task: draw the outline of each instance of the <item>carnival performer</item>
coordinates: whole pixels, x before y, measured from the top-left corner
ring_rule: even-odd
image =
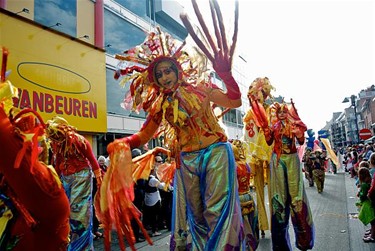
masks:
[[[263,128],[266,140],[269,145],[274,144],[270,169],[271,167],[271,230],[273,250],[292,250],[288,231],[289,225],[289,219],[291,215],[296,238],[296,245],[298,249],[303,250],[312,249],[314,244],[314,228],[312,216],[307,196],[305,191],[302,172],[300,168],[300,161],[297,153],[296,140],[301,146],[305,142],[304,133],[307,128],[298,115],[292,101],[290,109],[286,103],[278,103],[276,102],[272,105],[276,115],[276,121],[269,127],[263,125]],[[261,123],[265,125],[264,120],[264,115]]]
[[[261,130],[260,126],[257,122],[253,109],[249,109],[246,114],[243,120],[244,124],[244,134],[243,139],[248,145],[246,156],[251,168],[251,172],[254,178],[254,186],[256,191],[259,227],[263,239],[265,236],[265,231],[270,229],[266,210],[264,193],[265,185],[269,183],[270,172],[269,169],[269,165],[272,153],[272,147],[267,144],[265,140],[263,130]],[[256,78],[249,87],[247,95],[250,102],[254,100],[263,105],[267,113],[269,106],[266,102],[267,98],[272,98],[271,91],[276,89],[271,84],[268,78],[264,77],[265,78]],[[268,198],[270,198],[270,189],[268,189]]]
[[[312,161],[313,160],[312,164],[312,168],[313,178],[317,188],[318,193],[322,193],[324,188],[325,176],[325,162],[326,160],[320,151],[316,150],[311,157]]]
[[[246,163],[245,150],[244,143],[240,140],[235,139],[231,142],[237,166],[237,175],[239,196],[244,226],[245,237],[246,245],[246,250],[251,251],[256,250],[259,244],[259,228],[257,207],[250,190],[250,181],[251,171],[250,166]]]
[[[92,228],[93,224],[92,209],[93,204],[92,191],[92,173],[94,173],[96,179],[96,183],[99,189],[102,181],[101,169],[93,153],[89,141],[77,132],[76,128],[71,125],[62,117],[57,116],[46,122],[46,129],[47,135],[51,143],[55,168],[61,180],[70,204],[70,243],[68,247],[68,251],[93,250],[93,241]]]
[[[314,187],[313,166],[314,161],[313,158],[316,157],[312,155],[312,148],[310,147],[306,147],[305,152],[303,156],[302,161],[304,165],[304,169],[305,177],[308,181],[310,187]]]
[[[223,107],[235,108],[241,106],[241,95],[238,85],[232,75],[231,71],[233,56],[237,38],[238,22],[238,1],[236,5],[235,26],[232,45],[228,44],[223,23],[218,24],[216,20],[223,20],[217,1],[211,2],[217,45],[211,37],[199,11],[196,1],[192,2],[207,41],[211,44],[207,48],[196,34],[187,16],[181,15],[183,23],[199,48],[205,55],[196,50],[189,50],[189,46],[174,40],[171,36],[160,31],[150,33],[143,44],[127,51],[125,55],[117,58],[144,64],[144,67],[129,65],[118,71],[118,75],[133,73],[125,77],[124,83],[130,81],[130,96],[125,98],[125,101],[131,100],[135,109],[143,108],[148,114],[145,122],[139,132],[131,136],[116,140],[107,147],[111,157],[111,168],[115,168],[113,155],[125,155],[124,150],[140,146],[147,142],[155,135],[163,135],[165,147],[172,151],[178,167],[174,174],[173,214],[170,250],[225,250],[229,249],[244,250],[243,225],[237,187],[235,162],[231,145],[213,112],[210,103],[215,103]],[[215,71],[225,84],[226,92],[211,82],[205,70],[207,58],[212,64]]]
[[[29,250],[34,251],[44,250],[49,251],[66,251],[69,240],[69,203],[58,176],[52,166],[47,166],[44,162],[38,161],[38,153],[45,151],[38,148],[38,142],[43,140],[44,134],[44,123],[41,117],[34,110],[28,109],[19,110],[13,106],[12,98],[18,98],[17,89],[5,77],[7,57],[8,53],[7,49],[3,48],[0,88],[0,140],[2,147],[0,154],[0,208],[1,212],[0,221],[0,250],[19,251]]]

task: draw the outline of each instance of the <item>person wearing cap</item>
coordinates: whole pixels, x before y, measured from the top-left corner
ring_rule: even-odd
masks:
[[[100,187],[102,180],[102,175],[100,167],[94,155],[89,141],[77,132],[76,128],[72,126],[62,117],[57,116],[52,119],[47,121],[46,126],[46,134],[51,143],[54,162],[53,164],[60,178],[70,203],[70,242],[68,247],[68,251],[90,250],[93,249],[92,220],[93,220],[92,213],[93,200],[92,195],[92,173],[94,173],[98,187]]]

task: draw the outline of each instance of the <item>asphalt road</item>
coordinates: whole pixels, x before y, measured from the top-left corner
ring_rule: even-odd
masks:
[[[339,171],[337,174],[326,173],[326,179],[324,191],[319,195],[315,187],[308,187],[307,179],[305,182],[305,187],[309,200],[315,226],[315,247],[311,250],[324,251],[368,251],[375,250],[375,243],[364,243],[362,238],[365,231],[370,226],[365,226],[357,219],[358,211],[355,205],[357,189],[355,186],[355,180],[345,173]],[[157,237],[153,237],[154,245],[150,246],[145,242],[135,244],[137,250],[148,251],[165,251],[169,250],[169,232],[164,230],[162,235]],[[267,251],[271,250],[271,243],[270,232],[266,231],[265,239],[261,239],[257,251]],[[100,251],[104,249],[102,240],[98,240],[94,242],[95,251]],[[294,246],[294,235],[292,225],[290,224],[290,234],[293,251],[299,250]],[[120,250],[115,235],[112,241],[112,251],[116,251]]]

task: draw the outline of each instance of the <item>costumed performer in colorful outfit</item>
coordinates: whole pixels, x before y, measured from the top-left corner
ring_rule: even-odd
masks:
[[[3,47],[3,55],[0,86],[0,140],[2,147],[0,154],[0,208],[1,212],[0,223],[0,250],[19,251],[38,251],[42,250],[51,251],[66,251],[69,241],[69,203],[59,179],[53,167],[38,160],[38,154],[46,150],[38,148],[38,143],[44,140],[44,124],[42,119],[34,110],[28,109],[19,110],[13,106],[12,98],[18,98],[17,90],[10,82],[5,80],[5,73],[8,51]]]
[[[116,140],[107,147],[111,160],[111,168],[115,169],[114,159],[116,155],[126,155],[125,150],[143,145],[155,135],[163,134],[165,147],[172,151],[178,165],[174,175],[173,214],[170,250],[243,250],[245,246],[243,228],[236,177],[236,165],[231,145],[213,112],[210,103],[215,103],[223,107],[235,108],[241,106],[241,95],[238,85],[232,75],[231,69],[238,28],[238,1],[236,5],[235,26],[232,45],[228,44],[222,23],[218,24],[216,20],[223,20],[217,1],[212,1],[211,7],[215,23],[217,46],[206,28],[202,33],[211,44],[207,48],[196,34],[187,16],[181,14],[181,19],[197,45],[204,52],[206,58],[197,50],[189,51],[189,47],[179,43],[168,34],[151,32],[143,44],[127,51],[125,55],[118,58],[144,64],[144,67],[129,65],[119,71],[119,74],[132,74],[125,77],[124,83],[131,81],[130,92],[134,108],[145,110],[148,114],[145,122],[139,132],[131,136]],[[223,81],[227,90],[224,91],[211,82],[205,70],[207,57],[212,64],[213,68]],[[193,1],[197,15],[202,19],[195,1]],[[205,23],[201,20],[201,27],[206,27]],[[105,205],[104,197],[101,204]],[[107,205],[110,212],[111,205]]]
[[[313,170],[312,170],[314,182],[315,182],[318,193],[322,193],[324,188],[325,176],[325,159],[322,155],[321,151],[318,150],[313,153],[313,167],[312,165]]]
[[[313,161],[314,156],[312,154],[312,148],[310,147],[306,147],[302,160],[304,167],[305,177],[308,181],[309,185],[309,187],[313,187],[314,185],[313,171],[314,165],[313,166],[314,160]]]
[[[53,154],[54,166],[59,175],[70,203],[70,243],[67,251],[88,251],[93,249],[93,238],[92,229],[93,225],[92,208],[93,204],[92,191],[93,179],[92,175],[94,173],[98,190],[102,181],[101,169],[94,155],[89,141],[77,132],[76,128],[70,125],[64,118],[56,116],[51,120],[47,121],[47,135],[50,140]]]
[[[241,206],[241,210],[243,219],[245,236],[246,240],[246,250],[251,251],[256,250],[259,244],[259,231],[258,214],[256,204],[250,191],[250,181],[251,173],[250,166],[246,163],[245,150],[245,146],[241,140],[234,140],[231,142],[237,166],[237,174],[239,197]]]
[[[298,249],[303,250],[313,249],[314,243],[314,227],[312,215],[304,186],[303,175],[300,166],[300,161],[297,152],[296,141],[302,146],[305,140],[304,133],[307,129],[304,123],[300,119],[292,101],[290,109],[286,103],[274,103],[273,106],[276,116],[276,121],[269,127],[263,127],[266,140],[269,145],[274,144],[274,148],[271,163],[271,182],[270,186],[271,192],[271,230],[273,250],[292,250],[288,231],[289,225],[289,217],[291,216],[296,238],[296,245]]]
[[[249,109],[246,114],[243,120],[244,124],[244,134],[243,139],[248,145],[246,156],[251,168],[251,173],[254,178],[254,186],[256,191],[259,226],[263,238],[265,235],[265,230],[269,230],[268,216],[266,211],[264,191],[265,185],[269,183],[270,174],[269,165],[272,153],[272,146],[269,146],[265,140],[263,131],[257,121],[253,109]],[[266,77],[262,78],[256,78],[249,87],[247,95],[250,103],[255,100],[262,105],[266,110],[267,114],[269,106],[266,102],[267,98],[272,98],[271,91],[276,89],[270,84],[269,78]],[[268,198],[270,198],[270,189],[268,189]]]

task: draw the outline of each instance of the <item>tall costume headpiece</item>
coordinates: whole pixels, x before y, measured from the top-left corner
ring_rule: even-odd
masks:
[[[124,100],[123,107],[134,111],[139,112],[142,107],[148,113],[160,95],[173,92],[183,83],[187,84],[191,84],[195,82],[207,68],[207,61],[199,49],[194,47],[186,48],[186,42],[181,42],[172,38],[169,34],[163,32],[158,28],[158,33],[150,32],[143,43],[126,51],[121,55],[116,55],[115,58],[121,60],[118,65],[114,78],[118,79],[121,75],[125,75],[121,82],[122,87],[129,82],[130,90],[126,95]],[[158,63],[166,60],[170,61],[178,68],[178,83],[171,89],[165,89],[159,85],[155,77],[154,69]]]
[[[273,98],[272,94],[271,96],[271,91],[276,89],[271,85],[271,84],[268,78],[267,77],[261,78],[259,77],[254,80],[249,87],[247,95],[250,101],[254,99],[263,104],[266,98],[268,97]]]
[[[53,150],[58,151],[65,156],[69,152],[76,151],[80,148],[72,146],[76,145],[81,144],[85,145],[85,141],[84,137],[77,133],[76,128],[68,123],[63,117],[55,116],[54,118],[46,122],[46,131],[47,137],[52,141],[51,145],[53,149],[55,147],[54,143],[62,144],[58,148]]]
[[[287,112],[288,120],[293,124],[301,128],[302,131],[306,131],[307,130],[307,126],[304,123],[300,118],[298,114],[297,109],[295,108],[293,100],[291,98],[291,102],[292,103],[288,104],[284,102],[282,103],[274,102],[271,109],[273,109],[276,115],[278,111],[283,110]]]

